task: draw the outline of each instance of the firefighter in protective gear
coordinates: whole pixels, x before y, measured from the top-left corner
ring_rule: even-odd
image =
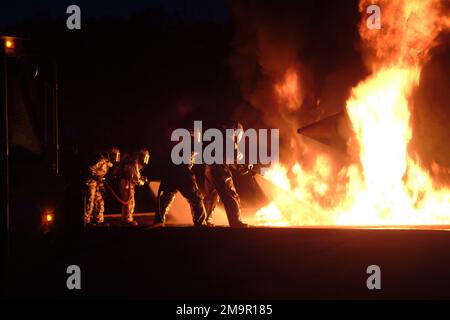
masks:
[[[248,224],[241,221],[241,206],[239,194],[238,194],[234,185],[233,176],[231,169],[236,165],[228,164],[225,161],[220,164],[211,164],[206,166],[205,171],[205,183],[204,187],[205,191],[205,199],[204,201],[207,214],[206,224],[213,227],[212,216],[219,199],[223,202],[229,224],[232,227],[248,227]],[[242,139],[243,133],[243,126],[238,122],[235,121],[230,124],[222,127],[225,130],[230,128],[237,130],[238,134],[234,138],[235,151],[237,148],[237,143]],[[242,157],[242,154],[237,153],[237,158]]]
[[[142,149],[137,152],[131,157],[127,159],[124,163],[119,174],[120,179],[119,184],[120,192],[125,204],[122,204],[122,220],[124,224],[129,225],[136,226],[137,224],[133,217],[135,206],[135,186],[142,186],[148,183],[148,179],[140,174],[145,166],[149,163],[150,157],[149,151],[146,149]]]
[[[154,220],[154,224],[164,224],[166,216],[170,210],[172,204],[178,192],[187,200],[190,206],[194,226],[200,227],[205,226],[206,213],[202,193],[201,193],[194,173],[192,170],[194,163],[196,154],[192,151],[189,164],[184,164],[176,165],[172,163],[169,167],[166,173],[162,178],[157,197],[157,208]],[[191,137],[193,137],[194,133],[191,133]]]
[[[104,191],[104,183],[105,177],[110,169],[112,167],[120,161],[120,150],[114,147],[107,152],[102,152],[99,156],[95,164],[94,164],[89,167],[90,177],[86,183],[87,189],[87,193],[85,213],[85,223],[88,225],[105,224],[104,219],[104,200],[102,194]]]
[[[121,153],[119,149],[115,147],[113,147],[110,151],[109,153],[105,154],[113,165],[112,169],[108,171],[107,179],[113,179],[117,178],[117,175],[120,169],[120,165],[121,163],[122,157]]]

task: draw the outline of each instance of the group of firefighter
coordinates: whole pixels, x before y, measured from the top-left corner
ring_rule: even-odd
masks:
[[[236,190],[233,179],[232,168],[244,174],[248,173],[252,166],[221,163],[216,163],[205,166],[205,180],[203,193],[200,189],[193,168],[196,155],[192,150],[189,164],[177,164],[170,162],[168,170],[162,173],[161,181],[157,196],[156,210],[153,222],[155,226],[165,226],[166,217],[178,192],[189,202],[194,227],[213,227],[213,213],[219,200],[223,203],[230,227],[248,227],[241,219],[241,204],[239,195]],[[130,155],[126,153],[122,158],[119,148],[114,147],[100,153],[94,164],[89,167],[89,177],[86,182],[85,213],[85,225],[90,226],[109,226],[104,217],[105,208],[103,194],[106,189],[122,204],[122,224],[128,226],[134,226],[138,225],[133,216],[135,208],[135,192],[136,186],[143,186],[149,182],[147,178],[141,175],[144,168],[149,164],[150,154],[148,149],[142,149]],[[119,194],[115,193],[114,189],[107,183],[111,179],[118,179]],[[222,129],[230,128],[242,130],[242,125],[238,122],[233,121]],[[236,150],[239,137],[233,137]]]

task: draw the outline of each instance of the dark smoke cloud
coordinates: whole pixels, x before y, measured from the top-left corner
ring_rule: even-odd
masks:
[[[277,1],[238,0],[229,2],[235,27],[233,50],[230,62],[235,77],[240,85],[244,102],[237,110],[237,115],[250,127],[266,126],[280,128],[282,160],[284,150],[288,149],[290,154],[301,156],[305,149],[304,141],[295,134],[296,127],[303,126],[345,109],[345,105],[350,89],[370,74],[363,62],[364,53],[358,31],[358,24],[361,18],[357,0],[327,1]],[[439,40],[441,45],[431,52],[431,58],[423,70],[420,85],[414,94],[413,123],[413,138],[411,146],[431,169],[433,161],[450,168],[450,124],[450,71],[450,48],[448,35],[443,35]],[[273,90],[274,84],[281,80],[287,68],[293,68],[299,73],[302,90],[301,108],[294,112],[279,107]]]
[[[282,147],[296,148],[296,154],[301,154],[303,149],[295,131],[299,127],[315,121],[344,109],[349,89],[365,76],[366,72],[358,51],[359,40],[357,26],[359,17],[357,1],[230,1],[235,27],[235,35],[233,43],[234,52],[230,60],[231,67],[237,80],[240,84],[244,102],[237,112],[239,117],[244,118],[247,126],[266,126],[280,128]],[[280,82],[288,69],[293,69],[298,73],[301,90],[301,98],[299,109],[295,111],[280,106],[274,91],[274,85]]]
[[[414,102],[412,114],[413,132],[413,138],[410,145],[419,155],[425,165],[431,168],[434,162],[442,166],[450,168],[450,63],[450,32],[438,39],[441,45],[431,52],[431,60],[423,67],[419,86],[415,92],[413,98]]]

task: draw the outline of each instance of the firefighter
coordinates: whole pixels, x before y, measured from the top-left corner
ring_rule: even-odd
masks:
[[[194,173],[192,170],[194,163],[196,154],[192,151],[191,154],[190,163],[177,165],[171,163],[166,171],[165,175],[162,177],[160,186],[158,191],[157,202],[157,208],[154,220],[155,225],[161,224],[164,225],[166,216],[178,192],[187,200],[190,206],[194,226],[199,227],[205,226],[206,213],[202,193],[201,193]],[[195,136],[192,132],[191,137]]]
[[[232,171],[234,164],[228,164],[224,161],[220,164],[211,164],[206,166],[205,171],[205,182],[204,186],[205,192],[205,199],[204,201],[207,214],[206,222],[208,226],[214,226],[212,220],[212,216],[219,199],[223,202],[229,225],[232,227],[248,227],[248,224],[241,221],[241,206],[239,194],[237,192],[234,184]],[[225,130],[229,128],[236,130],[240,130],[240,134],[236,137],[234,142],[235,150],[237,150],[237,143],[242,139],[243,131],[243,127],[239,122],[233,121],[232,123],[221,127]],[[243,155],[238,152],[237,157],[241,157]]]
[[[135,186],[142,186],[148,183],[148,179],[140,174],[145,166],[149,163],[150,157],[149,151],[146,149],[141,149],[125,160],[119,173],[119,185],[121,196],[123,200],[122,207],[122,221],[124,225],[137,226],[138,224],[133,217],[135,206]]]
[[[91,165],[89,169],[90,176],[86,182],[87,192],[85,214],[85,223],[90,226],[101,225],[108,225],[104,221],[104,201],[102,193],[104,192],[104,183],[105,177],[110,169],[113,166],[120,162],[120,150],[114,146],[109,151],[100,153],[95,164]]]

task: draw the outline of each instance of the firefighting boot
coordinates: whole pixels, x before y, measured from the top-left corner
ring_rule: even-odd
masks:
[[[210,214],[208,215],[207,216],[207,217],[205,221],[207,226],[210,227],[215,227],[215,225],[212,220],[213,220],[212,217],[212,215]]]
[[[152,227],[164,227],[165,225],[165,217],[157,212],[156,211],[153,222]]]
[[[165,223],[161,222],[155,222],[149,227],[152,228],[156,228],[165,227]]]
[[[239,222],[236,222],[230,225],[230,227],[237,228],[246,228],[250,226],[248,224],[241,221],[237,221]]]
[[[109,223],[104,221],[104,214],[103,212],[99,212],[96,216],[94,220],[97,226],[102,227],[109,227],[110,225]]]
[[[250,226],[248,224],[243,222],[239,216],[238,218],[234,219],[230,219],[229,223],[230,227],[237,228],[246,228]]]
[[[156,225],[164,225],[165,223],[165,217],[161,217],[163,216],[157,213],[156,212],[154,217],[153,224]]]
[[[130,227],[134,227],[139,225],[137,221],[133,220],[131,221],[124,221],[122,222],[122,226]]]

